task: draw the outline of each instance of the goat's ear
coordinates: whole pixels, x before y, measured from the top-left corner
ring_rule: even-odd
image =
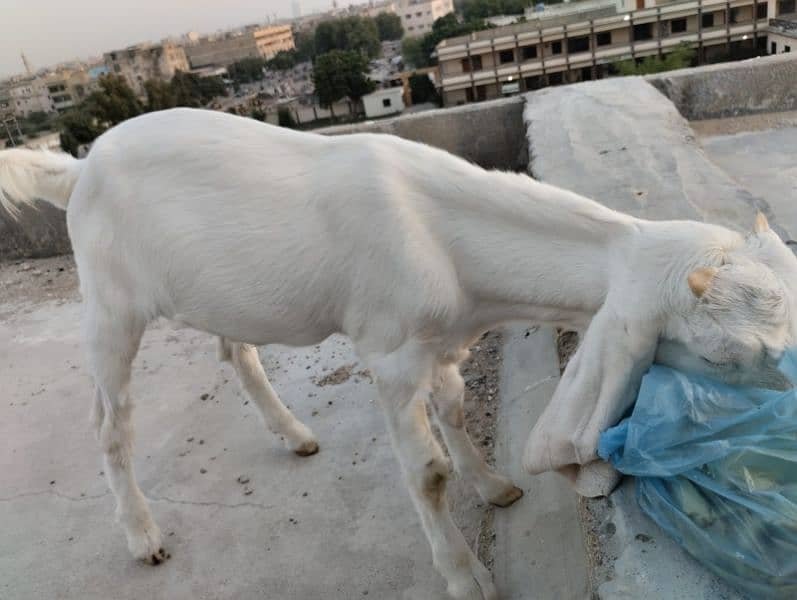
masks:
[[[714,267],[706,267],[697,269],[688,275],[687,281],[692,293],[698,298],[702,297],[711,284],[713,279],[716,275],[718,270]]]
[[[758,212],[755,219],[753,230],[755,234],[767,232],[770,228],[768,222],[764,214],[760,212]]]
[[[596,459],[599,436],[605,429],[616,424],[635,399],[641,378],[652,362],[658,340],[658,328],[653,321],[632,319],[616,310],[622,303],[613,302],[613,310],[608,299],[592,320],[576,353],[571,359],[548,405],[533,428],[526,445],[522,462],[525,469],[531,473],[557,470],[572,464],[586,464]]]

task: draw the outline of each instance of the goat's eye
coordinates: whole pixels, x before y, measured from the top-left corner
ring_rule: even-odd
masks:
[[[724,366],[725,363],[717,362],[705,357],[706,356],[701,356],[701,359],[706,363],[712,366],[716,367],[720,367]]]

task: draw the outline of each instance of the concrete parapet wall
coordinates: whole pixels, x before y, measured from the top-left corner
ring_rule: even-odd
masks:
[[[407,139],[423,143],[443,149],[486,168],[495,168],[507,170],[524,170],[528,162],[528,157],[522,118],[524,101],[520,96],[504,99],[452,108],[435,110],[388,119],[319,129],[318,133],[333,135],[368,132],[392,134]]]
[[[797,110],[797,54],[781,54],[741,61],[687,69],[649,76],[645,78],[674,103],[679,112],[688,120],[701,120],[762,113]]]

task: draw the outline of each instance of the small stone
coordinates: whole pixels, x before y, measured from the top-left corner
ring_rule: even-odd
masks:
[[[243,492],[245,496],[251,495],[253,492],[253,490],[251,488],[245,487]]]
[[[188,437],[186,441],[190,443],[191,442],[193,442],[194,438],[195,437]]]
[[[200,439],[198,443],[201,445],[205,444],[204,443],[204,440],[202,439]]]
[[[240,484],[244,484],[249,483],[250,479],[247,475],[242,475],[238,476],[237,481]]]
[[[313,410],[311,414],[311,416],[317,416],[319,414],[318,411],[319,410]]]
[[[308,492],[303,492],[302,495],[302,497],[306,497],[308,496]]]
[[[206,474],[207,472],[208,471],[204,468],[200,468],[200,473],[202,474]]]
[[[203,402],[204,401],[208,399],[209,395],[210,394],[204,393],[200,396],[200,398]]]
[[[54,485],[56,482],[55,480],[51,480],[50,483],[50,485]]]

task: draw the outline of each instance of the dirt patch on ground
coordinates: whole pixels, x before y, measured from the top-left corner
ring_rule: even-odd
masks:
[[[502,361],[503,334],[499,331],[492,331],[485,334],[471,350],[471,357],[461,365],[461,372],[465,381],[465,406],[466,426],[473,442],[480,450],[488,464],[494,465],[495,425],[499,399],[499,377]],[[478,557],[488,569],[492,569],[495,534],[493,528],[494,506],[486,505],[473,542]],[[471,490],[471,497],[481,504],[481,500]],[[471,543],[471,538],[466,530],[466,538]]]
[[[579,342],[578,334],[573,331],[569,331],[561,329],[556,329],[557,339],[556,339],[559,362],[560,375],[564,372],[566,366],[570,358],[575,352],[578,346]]]
[[[745,132],[797,126],[797,111],[783,111],[785,112],[766,113],[725,118],[691,121],[690,126],[700,136],[706,136],[725,135]]]
[[[312,380],[315,385],[319,387],[324,387],[330,385],[337,385],[345,383],[354,377],[356,381],[363,380],[368,380],[370,384],[374,382],[371,373],[366,368],[355,372],[354,370],[358,363],[351,363],[353,364],[343,365],[327,375],[321,378],[313,378]]]
[[[0,262],[0,318],[7,318],[12,305],[24,312],[26,307],[33,307],[46,301],[75,301],[80,299],[77,272],[72,254],[50,258],[31,260],[17,260]]]

